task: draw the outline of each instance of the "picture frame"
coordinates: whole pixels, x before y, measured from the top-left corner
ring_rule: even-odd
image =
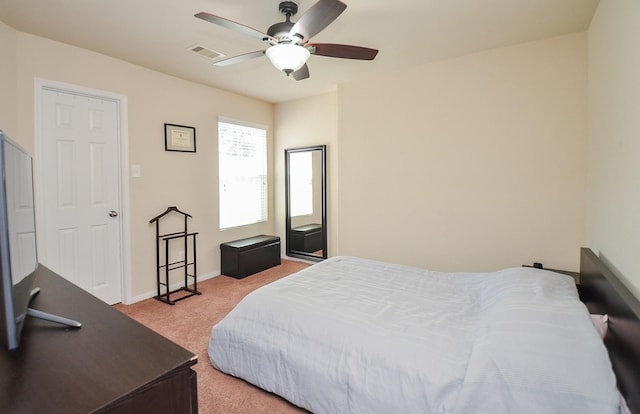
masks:
[[[164,123],[165,141],[165,151],[190,152],[196,152],[196,131],[194,127]]]

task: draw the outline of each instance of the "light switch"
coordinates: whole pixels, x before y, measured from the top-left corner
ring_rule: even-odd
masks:
[[[135,178],[141,177],[141,166],[136,164],[131,166],[131,176]]]

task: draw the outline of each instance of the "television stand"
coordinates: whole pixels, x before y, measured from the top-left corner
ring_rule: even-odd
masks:
[[[31,317],[49,321],[76,328],[81,328],[82,324],[78,321],[66,318],[56,315],[31,308],[27,308],[26,315]],[[40,292],[40,288],[36,286],[30,293],[30,301],[36,295]]]

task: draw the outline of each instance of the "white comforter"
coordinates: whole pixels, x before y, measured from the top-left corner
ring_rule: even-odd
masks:
[[[516,268],[490,273],[443,273],[349,257],[335,257],[259,289],[245,297],[226,318],[213,327],[209,348],[210,361],[219,370],[244,379],[315,413],[462,413],[511,414],[562,413],[597,414],[618,413],[620,403],[606,350],[577,294],[573,278],[532,268]]]

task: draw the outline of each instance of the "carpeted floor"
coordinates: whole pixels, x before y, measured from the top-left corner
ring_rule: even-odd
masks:
[[[132,305],[114,305],[115,308],[194,353],[198,356],[198,362],[194,368],[197,374],[199,414],[243,414],[247,413],[292,414],[307,413],[283,399],[236,378],[222,373],[213,368],[209,361],[207,353],[208,342],[212,326],[219,321],[247,294],[259,287],[302,269],[309,265],[298,261],[283,260],[281,265],[250,276],[240,280],[225,276],[220,276],[198,283],[198,289],[203,295],[190,297],[172,306],[153,299],[149,299]]]

